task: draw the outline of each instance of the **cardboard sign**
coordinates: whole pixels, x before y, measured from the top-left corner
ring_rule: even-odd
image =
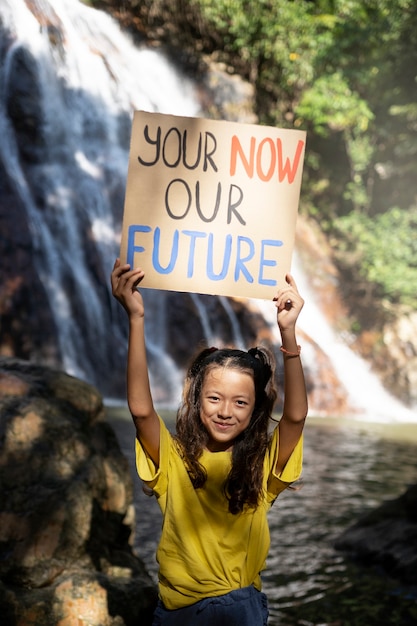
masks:
[[[121,246],[121,259],[134,267],[142,267],[146,274],[141,286],[169,290],[266,299],[271,300],[278,288],[285,285],[285,274],[290,271],[301,182],[306,136],[305,132],[248,124],[173,116],[137,111],[133,121]]]

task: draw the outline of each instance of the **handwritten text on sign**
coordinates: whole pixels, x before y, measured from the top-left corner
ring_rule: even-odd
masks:
[[[285,275],[290,269],[301,182],[305,143],[305,132],[245,124],[135,112],[133,124],[122,236],[121,257],[133,267],[140,266],[146,271],[143,286],[162,289],[271,299],[277,288],[285,283]]]

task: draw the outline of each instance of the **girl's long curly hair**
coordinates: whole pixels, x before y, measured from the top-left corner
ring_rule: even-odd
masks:
[[[263,486],[263,462],[269,439],[268,428],[277,394],[274,382],[275,362],[270,352],[264,346],[248,350],[206,348],[199,353],[189,367],[186,377],[183,391],[182,402],[178,411],[176,425],[177,437],[190,477],[195,488],[201,488],[208,477],[199,459],[209,440],[207,431],[200,419],[201,392],[207,372],[217,367],[232,368],[250,374],[254,380],[255,392],[255,404],[249,425],[233,442],[231,469],[224,486],[224,490],[229,503],[229,511],[234,514],[241,513],[246,505],[254,508],[258,505]]]

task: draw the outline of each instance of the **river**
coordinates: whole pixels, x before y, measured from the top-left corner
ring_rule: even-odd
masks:
[[[362,422],[357,419],[310,418],[306,426],[303,479],[300,490],[288,490],[281,495],[270,511],[271,549],[263,579],[264,590],[268,596],[270,609],[270,626],[406,626],[417,623],[417,590],[403,589],[400,584],[383,573],[365,569],[358,569],[333,548],[334,540],[361,515],[381,504],[384,500],[398,497],[408,485],[417,481],[417,423],[397,423],[385,424]],[[116,431],[121,447],[131,464],[136,512],[135,549],[156,582],[157,576],[155,554],[160,528],[161,515],[155,499],[145,496],[135,473],[133,452],[134,432],[127,410],[123,408],[110,408],[108,412],[109,419]],[[172,422],[172,413],[166,417]]]

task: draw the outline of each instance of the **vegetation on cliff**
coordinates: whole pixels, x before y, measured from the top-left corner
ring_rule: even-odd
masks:
[[[318,222],[330,241],[339,270],[348,280],[347,307],[355,320],[358,332],[369,324],[369,310],[379,309],[373,323],[384,323],[397,304],[399,312],[416,308],[417,274],[417,245],[414,234],[417,223],[415,172],[417,145],[413,138],[417,125],[416,80],[417,54],[417,5],[411,0],[369,0],[271,1],[225,0],[126,0],[91,0],[94,6],[110,11],[127,28],[151,42],[168,45],[195,69],[212,60],[221,62],[254,85],[256,97],[256,113],[261,123],[307,129],[308,139],[301,211]]]

